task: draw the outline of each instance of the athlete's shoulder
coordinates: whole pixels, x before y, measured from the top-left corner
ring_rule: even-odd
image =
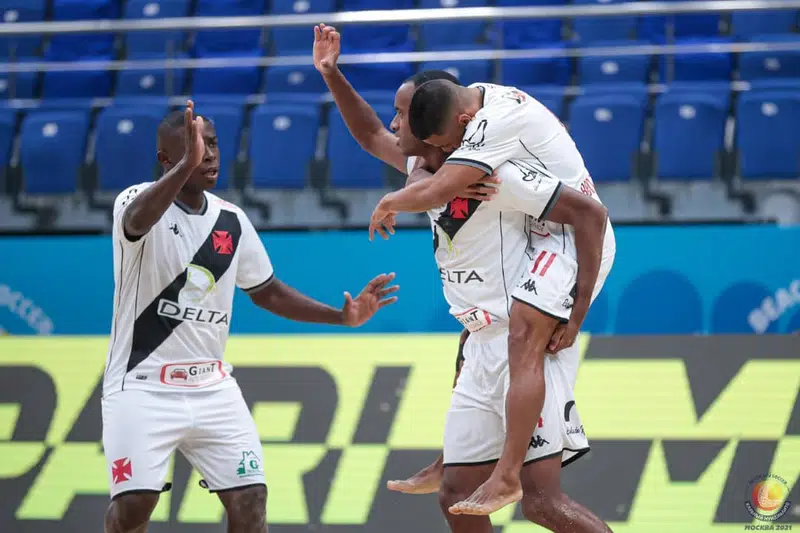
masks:
[[[207,198],[210,204],[211,204],[222,210],[230,211],[238,215],[243,216],[245,213],[239,206],[212,193],[206,191]]]
[[[115,211],[126,206],[135,199],[137,195],[151,186],[155,182],[143,182],[138,184],[132,185],[125,189],[120,193],[117,196],[114,203],[114,209]]]

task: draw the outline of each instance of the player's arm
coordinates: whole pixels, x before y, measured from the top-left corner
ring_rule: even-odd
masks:
[[[315,66],[321,74],[351,134],[363,149],[375,157],[405,173],[406,158],[397,144],[396,137],[386,129],[375,111],[353,88],[339,69],[336,63],[340,53],[340,34],[333,28],[321,24],[314,27],[315,39],[313,49],[313,57]]]
[[[194,170],[202,163],[205,151],[205,144],[203,140],[203,117],[194,118],[193,104],[190,100],[186,108],[184,130],[186,151],[184,157],[160,179],[137,195],[124,211],[122,222],[125,238],[129,241],[136,241],[149,232],[175,200]]]

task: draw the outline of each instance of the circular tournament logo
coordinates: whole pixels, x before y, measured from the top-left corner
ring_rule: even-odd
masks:
[[[778,475],[769,474],[755,478],[750,482],[745,505],[748,511],[754,518],[764,521],[775,521],[781,518],[791,506],[791,502],[787,501],[790,489],[786,481]]]

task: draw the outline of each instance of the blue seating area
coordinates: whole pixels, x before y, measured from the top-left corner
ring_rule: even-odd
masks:
[[[298,66],[109,70],[0,74],[0,149],[6,193],[39,196],[118,191],[132,181],[150,179],[157,172],[156,161],[140,155],[155,152],[155,130],[162,115],[188,97],[195,98],[199,112],[214,120],[223,153],[218,187],[223,191],[384,189],[392,184],[388,168],[364,152],[351,137],[338,113],[326,99],[326,86],[312,65]],[[597,184],[629,184],[647,193],[653,183],[759,183],[800,178],[800,50],[665,55],[617,55],[342,65],[343,73],[376,109],[387,127],[392,118],[394,90],[418,69],[447,69],[466,83],[488,81],[517,86],[538,99],[568,126]],[[493,21],[353,26],[343,31],[344,53],[424,50],[525,49],[560,49],[668,43],[800,42],[797,11],[776,10],[726,14]],[[111,59],[232,58],[311,54],[312,28],[283,28],[130,32],[125,33],[0,38],[0,61],[100,62]],[[232,16],[301,14],[380,9],[621,3],[621,0],[0,0],[0,15],[6,23],[49,20],[156,19],[188,16]]]

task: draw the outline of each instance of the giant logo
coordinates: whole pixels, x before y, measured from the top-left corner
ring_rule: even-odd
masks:
[[[797,503],[800,468],[800,338],[787,336],[733,337],[675,337],[581,338],[584,357],[577,381],[576,398],[592,452],[563,471],[563,490],[607,520],[615,531],[650,533],[743,531],[744,525],[761,524],[747,509],[754,479],[769,474],[786,481],[787,501]],[[227,354],[258,426],[263,444],[264,469],[270,486],[269,519],[275,533],[306,533],[309,528],[358,533],[440,530],[442,522],[435,496],[409,496],[386,491],[385,481],[410,475],[438,456],[458,340],[455,335],[395,336],[340,336],[232,338]],[[100,390],[107,338],[7,338],[0,343],[0,532],[77,533],[100,527],[108,498],[109,468],[101,448]],[[173,490],[163,494],[153,516],[153,532],[191,533],[204,523],[218,528],[224,512],[216,497],[200,486],[201,476],[179,455],[169,469]],[[512,506],[492,517],[503,533],[539,532]],[[785,527],[800,520],[795,506],[773,524]],[[756,501],[762,513],[777,492],[770,485]]]

